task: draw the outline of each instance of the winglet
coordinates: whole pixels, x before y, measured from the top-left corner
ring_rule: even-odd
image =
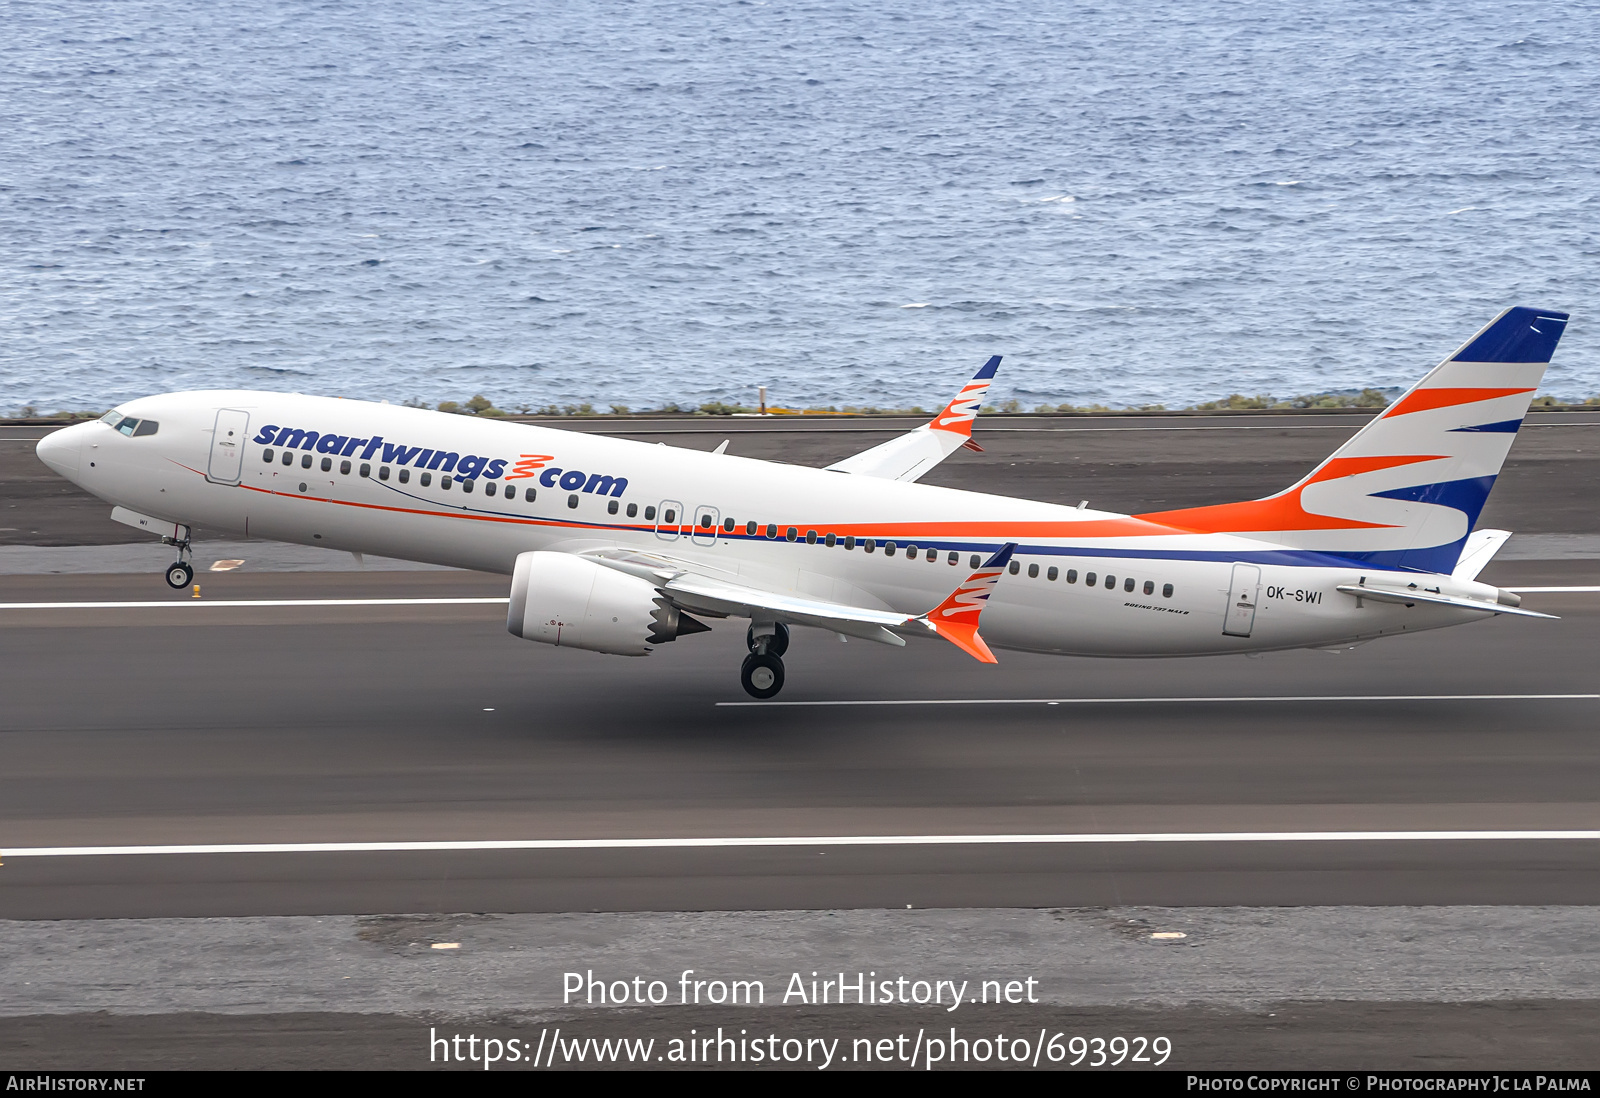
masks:
[[[998,369],[1002,356],[996,354],[988,360],[945,408],[929,422],[928,427],[934,430],[947,431],[970,440],[973,422],[978,414],[979,407]]]
[[[830,471],[872,476],[904,482],[914,482],[962,446],[981,451],[971,437],[973,422],[1001,360],[1001,355],[991,357],[943,410],[930,421],[892,439],[825,467]]]
[[[981,662],[993,664],[999,662],[978,632],[979,618],[1016,548],[1016,543],[1008,543],[964,581],[939,605],[919,619],[932,630]]]

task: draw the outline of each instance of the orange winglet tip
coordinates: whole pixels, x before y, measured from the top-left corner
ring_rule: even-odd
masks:
[[[974,625],[952,622],[936,622],[930,620],[928,624],[939,635],[981,662],[996,665],[998,661]]]

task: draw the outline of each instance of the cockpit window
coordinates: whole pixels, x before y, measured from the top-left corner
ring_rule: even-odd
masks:
[[[142,437],[155,435],[159,428],[159,422],[151,420],[129,417],[113,409],[99,419],[128,437]]]

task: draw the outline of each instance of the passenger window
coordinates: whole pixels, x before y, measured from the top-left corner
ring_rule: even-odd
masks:
[[[895,555],[898,547],[894,541],[890,541],[885,544],[884,550],[886,555],[891,557]]]
[[[635,503],[629,503],[626,508],[626,516],[629,518],[635,518],[638,514],[638,505]]]
[[[1168,598],[1172,597],[1174,589],[1172,583],[1167,583],[1163,585],[1162,592],[1163,597]]]
[[[711,529],[713,525],[713,517],[709,514],[701,514],[699,521],[699,526],[703,529]]]
[[[1038,578],[1040,569],[1037,563],[1030,563],[1028,567],[1028,574],[1030,578]]]
[[[855,549],[856,540],[854,535],[849,535],[844,538],[844,548],[848,551]]]
[[[746,524],[745,534],[752,537],[757,534],[758,525],[754,520],[750,520]]]
[[[1129,576],[1124,583],[1124,591],[1130,593],[1134,591],[1136,583],[1135,579]]]
[[[777,529],[775,524],[769,524],[766,526],[765,535],[767,539],[775,539],[777,535]]]
[[[431,473],[424,471],[420,477],[420,485],[423,487],[428,487],[431,483]]]
[[[619,503],[614,498],[608,502],[608,514],[615,515],[619,512]]]
[[[401,468],[399,471],[398,478],[399,482],[403,484],[409,482],[410,476],[410,470],[406,468]]]
[[[158,422],[146,419],[147,420],[137,421],[138,426],[132,431],[133,437],[145,437],[155,435],[160,427]]]
[[[969,564],[971,568],[976,569],[982,564],[982,557],[978,554],[972,554]]]
[[[805,541],[810,545],[816,545],[818,537],[816,530],[807,530]]]
[[[322,472],[330,472],[332,469],[332,457],[325,457],[321,459],[320,467]]]
[[[350,461],[345,460],[340,463],[340,471],[341,475],[349,475],[352,466]]]
[[[292,466],[294,459],[294,454],[288,450],[284,450],[281,461],[284,466]]]
[[[1143,593],[1148,596],[1154,593],[1154,582],[1146,580],[1143,585]]]
[[[824,542],[826,547],[834,547],[837,540],[834,534],[830,532],[825,537]]]
[[[1076,569],[1068,569],[1066,573],[1066,582],[1070,584],[1076,584],[1078,577],[1078,573]]]
[[[579,503],[579,496],[576,494],[570,494],[568,500],[568,507],[571,509],[575,509]]]
[[[359,469],[359,476],[363,478],[370,478],[371,474],[371,467],[369,463],[362,463]]]
[[[876,543],[875,539],[867,538],[863,544],[864,552],[870,554],[874,552],[876,548]]]
[[[1104,587],[1109,590],[1114,589],[1116,585],[1116,576],[1109,574],[1107,574],[1104,579]]]
[[[489,497],[493,497],[497,494],[498,488],[496,481],[487,481],[485,485],[485,495]]]
[[[926,559],[930,562],[934,562],[937,560],[938,552],[935,548],[929,547],[926,552]]]
[[[730,533],[735,529],[736,523],[731,517],[724,519],[723,526],[723,531]]]
[[[462,478],[460,482],[463,493],[470,494],[473,492],[475,482],[473,478]]]
[[[301,467],[305,469],[309,469],[312,467],[313,459],[313,455],[307,453],[302,456]]]
[[[1047,578],[1049,581],[1053,581],[1057,580],[1059,573],[1057,566],[1050,566],[1047,571]]]
[[[268,448],[263,451],[263,459],[265,463],[271,463],[274,459],[274,449]]]
[[[798,533],[797,529],[793,527],[786,528],[785,537],[788,542],[795,542],[798,537]]]
[[[648,521],[654,521],[656,512],[656,509],[653,505],[645,506],[644,513],[644,518]]]
[[[448,475],[441,475],[440,482],[441,490],[449,490],[453,482],[453,478]]]
[[[1097,574],[1091,571],[1085,574],[1085,585],[1091,587],[1096,585],[1097,579]]]
[[[951,566],[955,566],[959,560],[959,552],[951,551],[948,556],[948,562]]]
[[[389,466],[384,465],[379,467],[379,479],[382,481],[386,481],[390,478],[391,470]]]
[[[1009,570],[1010,574],[1015,575],[1020,572],[1020,563],[1013,559],[1009,565]]]
[[[532,487],[525,488],[524,497],[526,502],[533,502],[536,498],[536,489]]]
[[[676,519],[676,513],[674,509],[668,508],[663,515],[663,523],[667,525],[671,525],[675,523]]]

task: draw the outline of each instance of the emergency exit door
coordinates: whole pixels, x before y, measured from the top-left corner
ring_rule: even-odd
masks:
[[[1259,567],[1236,563],[1233,567],[1223,634],[1228,636],[1247,637],[1251,635],[1254,619],[1259,601],[1260,571]]]

